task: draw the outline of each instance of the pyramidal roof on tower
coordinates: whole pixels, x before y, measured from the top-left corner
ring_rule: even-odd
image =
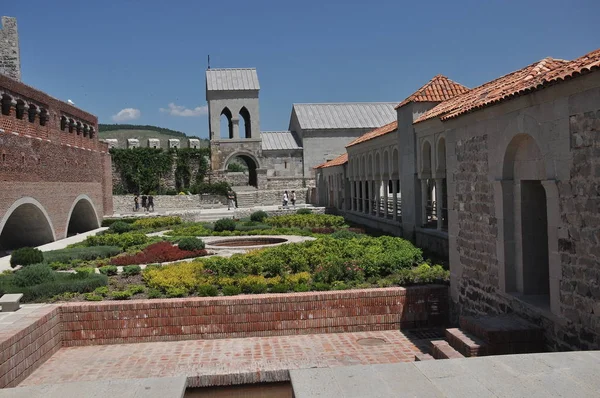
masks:
[[[468,88],[451,80],[445,76],[441,75],[436,75],[435,77],[395,107],[397,109],[411,102],[441,102],[447,100],[470,90]]]
[[[206,86],[208,91],[241,90],[259,90],[260,88],[256,68],[224,68],[222,69],[210,69],[206,70]]]

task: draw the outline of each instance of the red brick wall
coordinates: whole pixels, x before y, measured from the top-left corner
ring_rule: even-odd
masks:
[[[71,105],[58,100],[40,91],[0,74],[0,100],[4,96],[44,110],[47,114],[47,122],[41,126],[39,113],[31,123],[26,110],[22,119],[18,119],[15,106],[11,105],[8,116],[0,111],[0,180],[2,187],[0,194],[0,221],[14,201],[24,197],[32,197],[41,204],[49,215],[57,239],[65,237],[68,214],[77,196],[84,194],[90,198],[100,218],[106,214],[112,214],[112,178],[110,174],[110,157],[107,144],[98,140],[98,121],[96,117]],[[61,120],[63,116],[94,129],[93,137],[81,130],[70,132],[68,128],[61,130]]]
[[[63,324],[63,345],[74,346],[196,339],[209,339],[301,334],[387,330],[416,327],[439,326],[446,322],[448,288],[444,286],[425,286],[423,287],[375,289],[314,293],[271,294],[256,296],[242,296],[211,298],[197,298],[90,303],[70,303],[61,306],[61,317]]]
[[[14,324],[6,326],[4,324],[0,330],[0,388],[14,387],[26,378],[39,366],[55,353],[61,346],[61,327],[59,309],[56,305],[38,310],[33,314],[37,317],[33,323],[31,318],[25,316]]]

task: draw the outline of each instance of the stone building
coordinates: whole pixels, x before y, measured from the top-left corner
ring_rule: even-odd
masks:
[[[398,166],[402,175],[402,234],[407,235],[406,216],[409,210],[416,220],[414,239],[427,227],[441,236],[447,228],[452,300],[456,314],[495,314],[514,313],[544,328],[548,348],[555,350],[600,348],[600,133],[600,49],[572,61],[547,58],[470,90],[463,89],[451,98],[437,104],[403,116],[404,105],[398,108],[399,155]],[[348,162],[342,166],[327,164],[317,167],[318,191],[340,192],[329,180],[330,170],[338,168],[337,175],[346,175],[346,186],[352,187],[354,166],[351,145],[348,149]],[[347,213],[361,212],[361,200],[373,217],[372,201],[377,202],[378,190],[363,190],[347,190],[344,200],[333,201],[333,205]],[[403,128],[406,119],[412,120],[410,129]],[[403,170],[412,163],[412,176]],[[413,192],[403,190],[407,180]],[[321,201],[329,197],[319,192],[318,197]],[[367,156],[367,177],[371,175]]]
[[[1,19],[2,24],[0,30],[0,73],[19,81],[21,80],[20,50],[19,45],[19,41],[16,18],[14,18],[3,16]]]
[[[0,252],[22,246],[35,246],[99,227],[102,216],[112,214],[111,162],[107,144],[100,142],[97,136],[98,122],[95,116],[22,83],[11,76],[0,75]],[[3,19],[4,29],[11,26]]]
[[[315,186],[313,167],[326,160],[333,159],[344,152],[344,145],[380,124],[393,121],[395,117],[394,103],[298,104],[293,105],[288,131],[260,132],[259,97],[260,88],[256,68],[238,69],[207,69],[206,74],[206,97],[208,101],[212,181],[225,180],[232,184],[238,195],[238,204],[242,205],[255,203],[270,204],[279,203],[282,190],[296,190],[300,203],[307,198],[307,188]],[[228,165],[238,159],[247,165],[247,172],[228,172]]]

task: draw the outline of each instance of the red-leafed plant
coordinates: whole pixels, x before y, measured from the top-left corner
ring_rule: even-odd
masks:
[[[112,259],[110,263],[113,265],[125,266],[126,265],[158,263],[175,261],[187,258],[206,256],[208,253],[205,249],[191,251],[183,250],[166,241],[162,241],[151,245],[147,247],[141,252],[134,254],[119,256]]]

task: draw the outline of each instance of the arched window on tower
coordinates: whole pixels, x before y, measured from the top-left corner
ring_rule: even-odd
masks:
[[[252,138],[251,125],[251,121],[250,114],[246,107],[242,107],[239,112],[240,118],[239,117],[240,123],[240,133],[244,132],[244,137],[247,138]],[[243,129],[242,126],[242,122],[243,124]]]
[[[221,111],[220,122],[220,129],[219,136],[221,139],[226,138],[233,138],[233,124],[232,120],[233,116],[230,110],[226,107]]]

